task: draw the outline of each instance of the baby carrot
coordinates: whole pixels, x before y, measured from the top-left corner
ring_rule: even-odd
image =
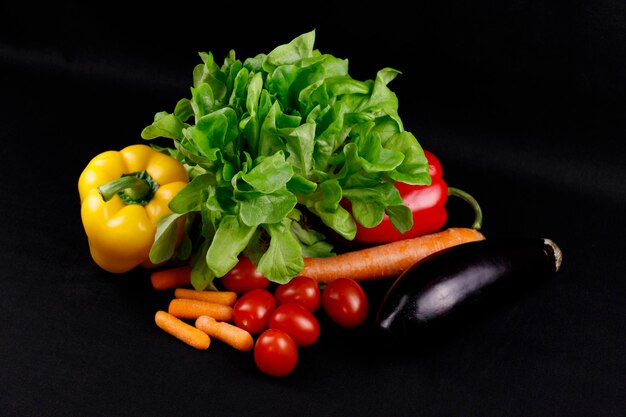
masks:
[[[176,298],[192,299],[210,302],[220,304],[233,306],[237,298],[237,293],[230,291],[225,291],[207,290],[199,291],[194,289],[182,288],[176,288],[174,294]]]
[[[201,350],[207,350],[210,344],[210,339],[209,335],[197,328],[186,323],[167,312],[158,310],[155,316],[155,321],[157,326],[178,339],[195,348]]]
[[[309,277],[320,283],[327,283],[339,277],[351,278],[357,281],[364,281],[397,277],[413,264],[429,255],[446,248],[468,242],[486,239],[483,234],[473,228],[450,228],[422,236],[392,242],[323,258],[304,258],[305,266],[299,275]]]
[[[247,331],[230,323],[217,321],[213,317],[202,315],[195,320],[195,327],[206,333],[210,336],[222,341],[241,351],[250,351],[254,345],[253,336]]]
[[[151,283],[154,289],[159,290],[175,289],[176,288],[190,285],[191,275],[191,267],[187,265],[183,266],[159,270],[158,270],[151,273]]]
[[[179,298],[174,298],[169,302],[168,312],[176,317],[183,319],[196,319],[203,314],[214,318],[220,321],[232,321],[233,307],[231,306],[198,300]]]

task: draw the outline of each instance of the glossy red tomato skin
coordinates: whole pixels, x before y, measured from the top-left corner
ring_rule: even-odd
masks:
[[[275,290],[274,294],[278,305],[290,302],[298,304],[302,306],[313,313],[318,310],[321,305],[321,291],[316,281],[311,278],[303,276],[298,276],[293,278],[287,283],[279,285]]]
[[[268,328],[269,320],[272,313],[276,307],[276,302],[272,293],[264,289],[254,289],[240,296],[233,306],[233,320],[236,325],[252,334],[259,334]]]
[[[310,346],[319,339],[320,331],[320,325],[318,320],[313,313],[302,306],[294,303],[286,303],[278,306],[273,312],[268,323],[269,328],[273,328],[282,330],[289,334],[298,347]]]
[[[264,275],[257,271],[255,266],[249,258],[245,257],[240,257],[238,263],[226,274],[221,278],[221,282],[226,290],[234,292],[238,294],[243,294],[254,289],[267,289],[271,283]]]
[[[367,296],[361,285],[357,282],[348,278],[337,278],[326,285],[322,293],[322,305],[324,310],[331,320],[342,327],[349,328],[355,328],[363,324],[368,317],[369,304]]]
[[[296,367],[298,360],[298,348],[292,338],[285,332],[279,329],[269,328],[259,335],[255,343],[253,353],[255,364],[260,371],[271,376],[282,377],[291,373]]]

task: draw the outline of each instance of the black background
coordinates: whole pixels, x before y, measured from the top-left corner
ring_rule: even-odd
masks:
[[[412,2],[411,7],[388,3],[349,6],[332,3],[196,4],[169,4],[131,10],[123,6],[1,4],[0,9],[0,172],[1,176],[0,291],[0,416],[242,415],[347,416],[626,416],[626,281],[624,251],[626,193],[624,161],[626,122],[626,6],[615,0],[554,2],[522,0],[502,2]],[[208,351],[197,351],[164,334],[152,321],[156,310],[165,308],[172,294],[152,291],[145,270],[117,276],[100,271],[92,262],[80,220],[77,180],[86,163],[99,152],[142,142],[139,134],[159,110],[171,111],[178,98],[188,97],[192,70],[199,61],[198,51],[212,52],[219,63],[232,48],[240,59],[269,50],[315,28],[317,49],[349,60],[352,77],[370,80],[380,68],[393,67],[403,73],[389,85],[398,94],[404,126],[442,160],[446,182],[472,193],[483,206],[485,236],[545,236],[559,243],[564,253],[563,269],[541,287],[450,330],[442,340],[425,339],[416,346],[393,347],[376,339],[367,328],[341,331],[320,314],[323,335],[316,344],[302,350],[296,371],[284,378],[269,378],[256,370],[251,356],[214,342]],[[464,225],[466,213],[450,201],[451,225]],[[384,287],[369,287],[374,307]]]

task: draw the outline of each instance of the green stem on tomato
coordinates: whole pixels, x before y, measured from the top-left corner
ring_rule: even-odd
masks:
[[[448,187],[448,195],[460,198],[469,204],[472,208],[474,212],[474,221],[471,227],[476,230],[480,230],[482,226],[483,217],[481,208],[479,204],[475,198],[468,193],[455,187]]]

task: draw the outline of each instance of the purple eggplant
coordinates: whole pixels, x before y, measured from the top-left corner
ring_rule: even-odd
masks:
[[[525,238],[496,238],[466,243],[445,249],[418,262],[399,276],[387,291],[380,304],[374,319],[375,328],[387,335],[402,338],[419,335],[422,331],[440,328],[445,323],[466,316],[473,310],[492,301],[508,302],[516,295],[533,288],[558,271],[562,261],[562,251],[551,239]]]

